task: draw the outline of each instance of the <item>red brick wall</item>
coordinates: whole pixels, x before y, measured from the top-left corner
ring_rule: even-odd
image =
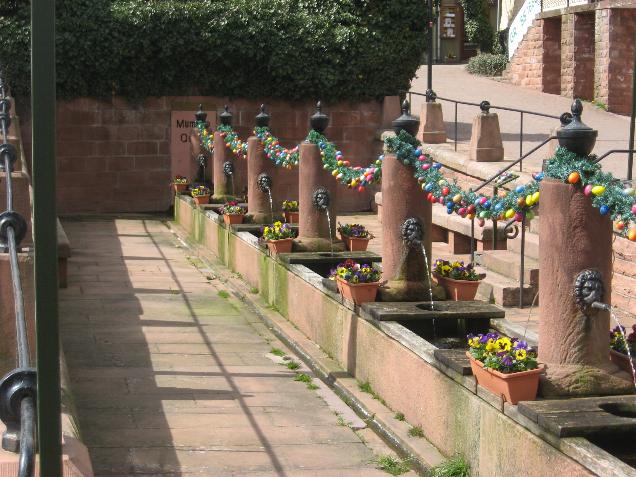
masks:
[[[195,110],[200,102],[212,118],[227,102],[234,116],[233,123],[243,139],[251,132],[261,101],[235,100],[212,97],[166,97],[150,99],[139,105],[133,105],[116,96],[110,103],[84,98],[67,102],[59,101],[57,111],[58,209],[60,213],[140,212],[167,210],[171,202],[171,194],[168,185],[173,175],[170,169],[170,122],[172,110]],[[332,119],[326,134],[343,152],[353,165],[365,165],[374,160],[381,149],[381,143],[374,138],[382,123],[382,103],[378,101],[361,104],[326,104],[323,109]],[[305,138],[308,131],[309,117],[316,110],[313,103],[292,103],[277,101],[265,101],[269,112],[272,116],[271,129],[284,145],[296,144]],[[341,187],[338,192],[339,205],[342,210],[366,210],[370,208],[371,197],[368,192],[360,193]],[[290,195],[297,193],[296,173],[281,172],[280,181]],[[24,138],[30,138],[30,128],[27,123]]]
[[[609,111],[621,114],[630,114],[631,110],[632,90],[632,81],[636,27],[636,10],[627,8],[623,9],[596,9],[596,35],[595,76],[594,95],[596,100],[605,104]]]
[[[635,43],[634,36],[636,29],[636,8],[610,8],[599,3],[595,10],[536,19],[515,52],[504,75],[511,83],[540,91],[585,99],[594,99],[606,105],[609,111],[628,115],[631,110],[632,86],[632,73]]]
[[[560,93],[560,70],[561,66],[560,47],[560,19],[536,19],[526,33],[511,60],[503,76],[514,84],[549,93]]]

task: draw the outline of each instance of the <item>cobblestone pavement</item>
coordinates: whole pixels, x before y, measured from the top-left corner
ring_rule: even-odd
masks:
[[[465,65],[433,65],[433,88],[438,96],[477,103],[487,99],[492,105],[516,108],[558,116],[564,112],[569,111],[572,99],[557,95],[544,93],[524,88],[488,78],[471,75],[465,71]],[[599,155],[611,149],[627,149],[629,136],[629,117],[607,112],[586,101],[582,118],[585,123],[599,131],[597,145],[594,152]],[[519,158],[519,137],[520,117],[519,113],[496,110],[491,110],[498,114],[506,158],[512,160]],[[528,151],[548,137],[554,127],[559,126],[559,121],[524,114],[524,152]],[[478,107],[459,105],[458,110],[458,136],[460,143],[458,150],[465,150],[468,146],[473,118],[480,112]],[[625,178],[627,167],[627,154],[614,154],[603,160],[604,168],[618,177]],[[447,133],[449,140],[454,138],[454,104],[441,100]],[[524,161],[524,171],[532,172],[541,169],[541,162],[545,157],[545,147],[531,156],[528,161]],[[412,91],[425,92],[427,88],[427,67],[423,66],[417,73],[417,77],[412,82]],[[418,115],[424,98],[413,96],[413,111]]]
[[[224,285],[211,269],[206,277],[199,271],[162,222],[155,220],[105,220],[64,221],[74,254],[69,262],[69,288],[60,292],[63,343],[83,440],[88,445],[96,476],[150,475],[155,476],[336,477],[345,476],[368,477],[389,475],[375,468],[378,455],[391,453],[367,428],[355,433],[327,402],[319,390],[310,390],[305,383],[293,380],[297,375],[270,353],[273,346],[283,348],[257,318],[224,290]]]

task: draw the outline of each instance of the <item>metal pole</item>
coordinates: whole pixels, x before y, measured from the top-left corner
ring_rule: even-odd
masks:
[[[62,477],[60,384],[58,310],[57,236],[56,231],[56,190],[55,127],[56,98],[55,61],[55,0],[33,0],[31,6],[31,84],[33,183],[33,215],[35,278],[35,296],[37,367],[39,451],[40,455],[39,475],[49,477]]]
[[[520,114],[520,132],[519,157],[523,157],[523,120],[524,116],[522,111]],[[523,168],[523,161],[521,161],[520,164],[520,172],[522,172]]]
[[[475,218],[471,219],[471,228],[470,249],[470,258],[471,264],[474,264],[475,260],[474,259],[475,254],[474,245],[474,240],[475,232],[474,234],[475,228],[474,229],[475,225],[474,226]]]
[[[630,151],[628,157],[628,162],[627,179],[632,180],[633,159],[634,141],[635,132],[636,110],[636,41],[634,44],[634,57],[633,74],[632,97],[632,106],[630,126],[629,147]]]
[[[521,223],[521,240],[520,263],[520,268],[519,285],[520,283],[519,292],[519,308],[523,308],[524,283],[525,273],[525,235],[526,217],[524,212]]]
[[[428,47],[427,62],[428,66],[427,71],[427,85],[428,90],[432,91],[432,77],[433,55],[433,0],[428,0],[428,28],[427,37]]]
[[[455,102],[455,116],[454,125],[455,133],[454,150],[457,151],[458,133],[458,104],[459,103]]]

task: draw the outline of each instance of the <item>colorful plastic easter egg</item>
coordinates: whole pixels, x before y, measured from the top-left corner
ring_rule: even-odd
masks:
[[[605,186],[599,186],[601,185],[592,187],[592,193],[596,196],[603,194],[605,191]]]
[[[632,229],[628,232],[628,239],[631,241],[636,241],[636,228]]]
[[[588,184],[588,185],[585,186],[583,192],[586,196],[590,196],[592,193],[592,186]]]
[[[602,205],[599,209],[601,215],[606,215],[608,214],[610,210],[609,206],[605,205]]]
[[[505,214],[505,217],[508,219],[510,219],[514,217],[515,215],[515,210],[513,209],[508,209]]]

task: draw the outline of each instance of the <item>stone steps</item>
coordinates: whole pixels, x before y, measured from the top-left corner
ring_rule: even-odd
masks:
[[[521,258],[518,252],[507,250],[482,251],[481,254],[476,256],[476,261],[487,270],[492,271],[518,282],[519,278]],[[537,260],[527,256],[526,255],[524,265],[524,283],[537,288],[539,283],[539,266]]]
[[[525,256],[531,258],[535,260],[539,260],[539,238],[538,234],[526,231],[525,240]],[[507,249],[516,253],[520,253],[521,249],[521,233],[514,239],[508,239],[507,244]]]
[[[482,267],[476,267],[477,273],[486,273],[486,277],[482,281],[478,289],[477,297],[486,301],[491,302],[504,307],[518,306],[519,302],[519,281]],[[525,283],[523,294],[523,305],[531,305],[536,293],[536,289],[531,285]]]

